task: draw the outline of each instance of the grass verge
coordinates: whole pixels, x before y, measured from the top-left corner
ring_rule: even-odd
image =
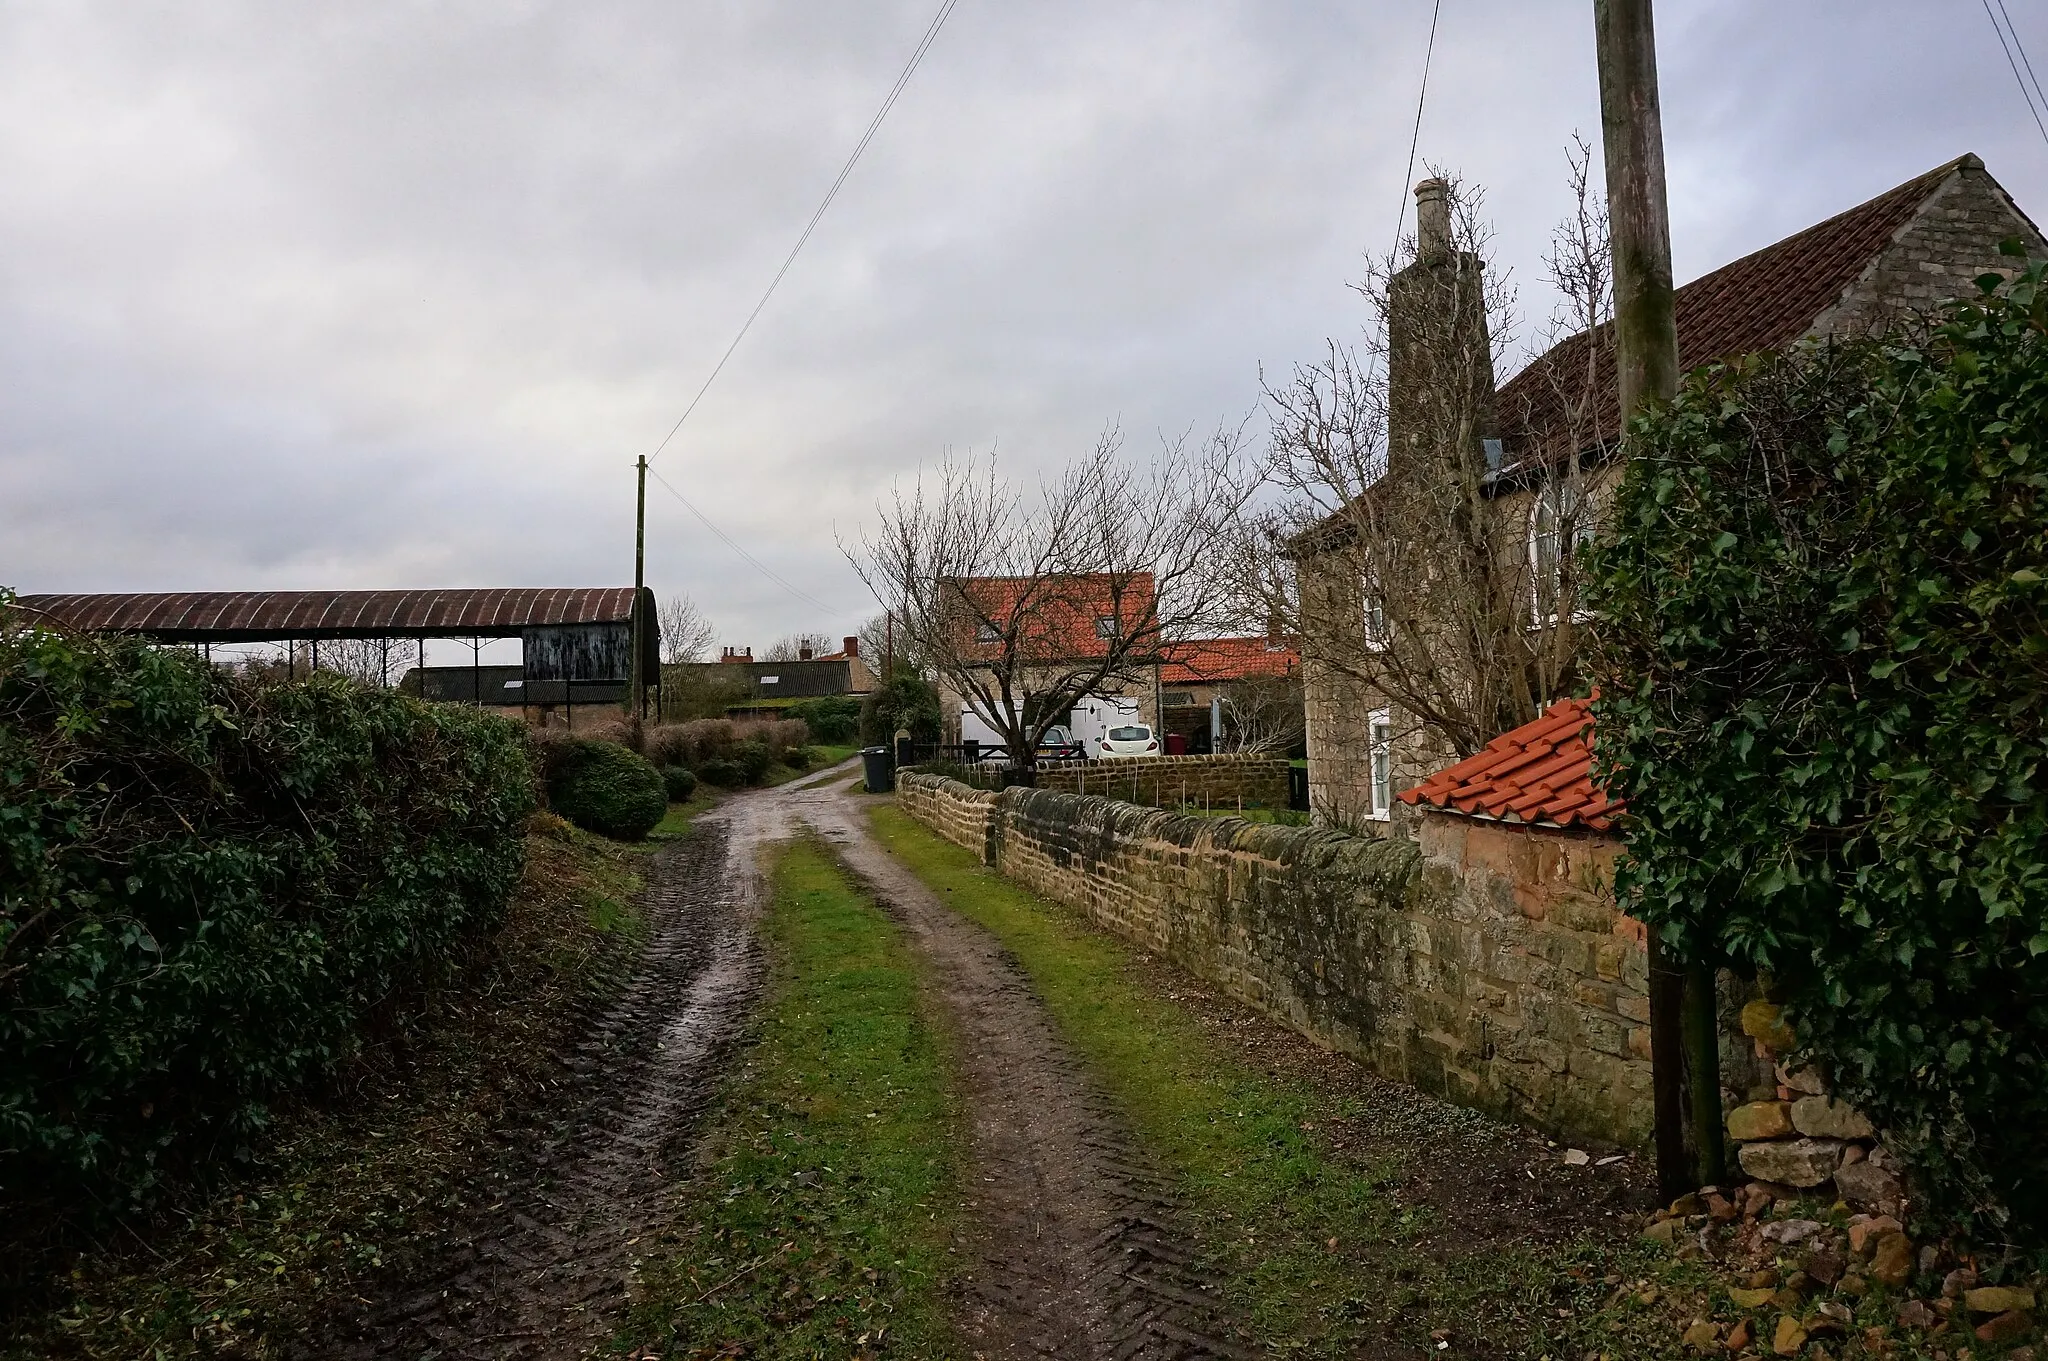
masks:
[[[477,946],[399,1027],[371,1037],[362,1058],[324,1098],[277,1112],[278,1139],[213,1193],[167,1208],[153,1223],[129,1226],[115,1242],[81,1251],[48,1290],[0,1328],[0,1357],[100,1357],[283,1356],[313,1317],[374,1279],[403,1271],[412,1254],[471,1200],[498,1146],[490,1136],[508,1109],[533,1103],[557,1077],[554,1053],[568,1025],[593,995],[605,993],[643,931],[635,853],[541,813],[528,826],[526,874],[499,933]]]
[[[1459,1241],[1440,1232],[1435,1211],[1398,1195],[1406,1158],[1445,1157],[1451,1141],[1432,1136],[1430,1119],[1461,1122],[1463,1114],[1416,1097],[1409,1151],[1361,1158],[1327,1143],[1317,1128],[1358,1119],[1353,1098],[1256,1064],[1144,979],[1130,948],[985,869],[975,856],[934,836],[894,807],[881,806],[870,813],[884,844],[960,912],[993,931],[1021,962],[1062,1032],[1125,1114],[1152,1155],[1175,1177],[1196,1231],[1245,1322],[1272,1354],[1296,1357],[1379,1355],[1373,1348],[1391,1338],[1421,1354],[1463,1357],[1640,1358],[1681,1354],[1661,1297],[1704,1286],[1659,1249],[1609,1232],[1550,1245]]]
[[[942,1041],[923,1010],[911,956],[893,924],[812,843],[797,843],[779,856],[766,932],[775,956],[772,994],[763,1012],[758,1043],[733,1078],[697,1175],[683,1193],[681,1229],[644,1264],[622,1346],[654,1346],[668,1358],[931,1357],[953,1355],[943,1302],[960,1141]]]

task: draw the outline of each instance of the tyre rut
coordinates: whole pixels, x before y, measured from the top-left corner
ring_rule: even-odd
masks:
[[[990,932],[960,916],[874,841],[865,818],[847,795],[820,790],[790,799],[791,811],[833,844],[843,864],[898,920],[932,968],[934,984],[959,1037],[961,1076],[970,1113],[973,1162],[964,1200],[974,1261],[956,1311],[967,1343],[989,1358],[1048,1357],[1156,1361],[1255,1356],[1221,1300],[1220,1282],[1204,1271],[1166,1183],[1144,1158],[1123,1122],[1068,1049],[1021,966]]]
[[[534,1361],[583,1356],[608,1336],[626,1299],[637,1247],[671,1216],[671,1188],[747,1017],[762,971],[753,925],[762,896],[753,840],[715,813],[700,819],[691,836],[656,852],[643,896],[650,936],[624,988],[594,1013],[582,1039],[556,1055],[570,1077],[544,1110],[529,1112],[497,1133],[506,1153],[473,1211],[434,1243],[419,1269],[330,1323],[294,1353],[300,1357],[358,1361],[389,1357],[506,1358]]]

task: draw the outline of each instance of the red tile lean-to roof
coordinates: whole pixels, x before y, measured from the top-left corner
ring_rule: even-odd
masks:
[[[1399,795],[1403,802],[1465,814],[1540,825],[1608,830],[1623,807],[1594,782],[1591,771],[1593,720],[1587,699],[1568,699],[1555,702],[1543,716],[1494,739],[1484,750],[1449,767]]]

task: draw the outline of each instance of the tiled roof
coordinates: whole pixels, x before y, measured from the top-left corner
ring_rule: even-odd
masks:
[[[1707,274],[1675,291],[1674,306],[1681,373],[1724,357],[1785,348],[1804,335],[1836,303],[1946,179],[1972,158],[1966,156],[1927,172],[1860,205]],[[1599,441],[1614,441],[1620,428],[1612,324],[1566,338],[1500,388],[1496,409],[1510,465],[1556,462]],[[1571,419],[1566,396],[1578,401],[1588,388],[1589,345],[1597,381],[1592,385],[1591,410]]]
[[[1191,640],[1167,644],[1162,650],[1161,684],[1173,685],[1236,680],[1254,676],[1285,676],[1299,671],[1301,660],[1299,649],[1290,641],[1262,635]]]
[[[1483,751],[1444,770],[1398,796],[1402,801],[1486,818],[1540,825],[1608,830],[1624,805],[1610,799],[1593,781],[1590,768],[1593,721],[1588,699],[1568,699],[1555,702],[1542,717],[1495,738]]]
[[[1025,578],[971,577],[958,583],[967,603],[960,626],[971,631],[983,618],[1006,628],[1022,614],[1017,659],[1027,661],[1077,661],[1106,656],[1109,642],[1098,633],[1097,620],[1114,618],[1124,637],[1157,628],[1154,578],[1149,572],[1114,575],[1097,573]],[[981,645],[979,651],[992,661],[1003,655],[1000,642]],[[973,656],[974,646],[962,646],[963,656]],[[1132,662],[1148,648],[1133,648]]]

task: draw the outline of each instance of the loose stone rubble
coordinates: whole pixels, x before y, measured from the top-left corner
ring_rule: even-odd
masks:
[[[2038,1336],[2036,1313],[2044,1289],[2040,1280],[1987,1281],[1979,1275],[2004,1268],[1947,1243],[1915,1243],[1897,1217],[1854,1210],[1844,1199],[1828,1204],[1783,1183],[1752,1182],[1739,1188],[1710,1187],[1680,1198],[1648,1221],[1643,1234],[1717,1276],[1712,1316],[1675,1319],[1680,1342],[1690,1353],[1758,1361],[1766,1357],[1805,1357],[1812,1361],[1930,1357],[1943,1361],[2034,1361]]]

